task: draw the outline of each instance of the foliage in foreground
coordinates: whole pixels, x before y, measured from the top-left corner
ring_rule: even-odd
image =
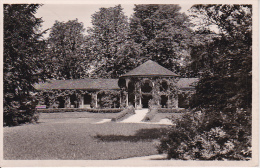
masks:
[[[252,152],[251,149],[251,110],[244,111],[239,109],[235,114],[214,113],[206,111],[201,112],[189,113],[185,114],[182,119],[178,120],[175,127],[172,128],[168,135],[162,138],[160,146],[157,148],[160,153],[168,153],[168,159],[175,158],[173,159],[190,160],[250,160]]]
[[[196,113],[192,113],[187,115],[181,120],[177,124],[172,130],[161,142],[159,151],[169,154],[167,158],[201,160],[247,160],[251,158],[251,144],[252,134],[251,130],[252,126],[251,110],[252,106],[252,5],[196,5],[191,8],[195,11],[195,16],[203,15],[206,22],[218,27],[220,33],[214,33],[204,25],[199,25],[201,26],[196,34],[191,54],[192,60],[191,66],[194,71],[201,73],[201,77],[196,89],[196,94],[194,95],[192,103],[194,108],[201,109],[202,114]]]
[[[4,9],[4,72],[4,125],[17,125],[21,123],[32,121],[34,119],[35,99],[31,93],[34,89],[33,85],[40,81],[38,80],[44,78],[45,71],[43,62],[45,57],[41,57],[41,53],[43,52],[44,42],[40,40],[42,34],[37,31],[42,21],[41,18],[36,18],[34,15],[39,7],[41,5],[33,4],[18,4],[13,5],[5,4]]]

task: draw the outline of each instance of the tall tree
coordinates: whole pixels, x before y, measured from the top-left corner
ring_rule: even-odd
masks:
[[[252,5],[196,5],[192,7],[195,16],[202,16],[205,20],[202,25],[197,25],[199,29],[193,39],[194,42],[191,55],[192,57],[192,66],[195,72],[201,72],[201,77],[198,85],[196,88],[196,93],[194,98],[196,110],[186,114],[182,118],[162,140],[159,148],[161,152],[166,152],[169,158],[192,160],[248,160],[252,159],[252,99]],[[209,29],[214,24],[218,29],[215,33]]]
[[[75,79],[84,78],[87,74],[88,65],[87,61],[85,48],[84,41],[84,30],[83,23],[79,23],[77,19],[73,20],[66,22],[62,22],[56,21],[51,30],[48,40],[48,46],[47,55],[49,59],[48,65],[50,72],[50,78],[59,79]]]
[[[221,109],[229,107],[236,108],[250,108],[252,101],[252,6],[248,5],[197,5],[192,8],[194,13],[204,14],[209,22],[207,23],[217,25],[219,32],[214,35],[207,42],[203,39],[202,43],[195,43],[192,52],[193,64],[197,69],[203,73],[203,77],[198,88],[199,89],[197,93],[200,94],[198,102],[204,102],[204,106],[216,106],[215,108]],[[197,36],[205,36],[205,33],[198,33]],[[212,93],[209,95],[208,93],[210,88]],[[209,37],[208,33],[207,37]]]
[[[192,31],[189,27],[189,19],[185,14],[180,12],[181,7],[178,5],[159,5],[135,5],[133,17],[130,20],[130,36],[136,43],[141,45],[142,57],[153,60],[165,66],[165,67],[178,72],[179,72],[180,67],[185,63],[184,59],[189,57],[189,47],[190,39],[192,35]]]
[[[34,100],[31,94],[34,89],[33,85],[45,77],[44,64],[44,58],[41,54],[44,49],[44,41],[40,41],[41,35],[38,30],[42,22],[41,18],[36,18],[34,15],[40,6],[36,4],[5,4],[4,7],[4,123],[8,125],[18,124],[18,123],[30,121],[34,114]],[[19,113],[19,110],[25,110],[25,113]]]
[[[96,67],[94,71],[95,76],[100,77],[110,77],[114,78],[120,75],[121,70],[118,70],[117,63],[119,61],[115,61],[121,59],[118,53],[122,53],[122,49],[125,48],[125,43],[128,38],[129,27],[127,18],[124,14],[121,5],[116,5],[118,6],[107,8],[100,8],[100,10],[92,15],[92,23],[93,27],[88,30],[89,35],[88,39],[88,44],[90,47],[91,55],[93,55],[93,59]]]

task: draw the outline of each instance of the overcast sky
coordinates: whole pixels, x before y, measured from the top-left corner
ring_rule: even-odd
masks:
[[[118,4],[65,4],[45,4],[39,8],[36,14],[36,17],[42,17],[43,21],[42,26],[42,30],[45,30],[52,27],[55,21],[55,20],[67,22],[69,20],[73,20],[77,18],[79,22],[83,23],[85,28],[90,27],[92,26],[91,21],[91,15],[100,10],[98,9],[102,7],[108,8],[109,7],[113,7]],[[121,4],[122,7],[124,12],[128,17],[129,18],[133,13],[134,4]],[[180,4],[181,8],[181,12],[187,12],[187,10],[193,5],[189,4]],[[46,38],[49,35],[45,35]]]

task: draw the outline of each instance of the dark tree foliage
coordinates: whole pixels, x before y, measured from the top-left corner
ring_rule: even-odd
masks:
[[[35,111],[35,99],[31,93],[34,89],[33,85],[45,77],[45,70],[43,62],[46,60],[42,55],[44,48],[44,41],[40,40],[42,34],[37,31],[42,22],[41,18],[36,18],[34,15],[40,6],[37,4],[14,4],[16,5],[5,4],[4,7],[4,125],[16,125],[25,122],[30,122],[33,118]]]
[[[176,125],[166,136],[162,137],[158,150],[161,153],[167,153],[168,159],[195,160],[250,160],[252,156],[251,141],[252,141],[251,130],[252,119],[250,115],[251,111],[237,111],[237,113],[231,113],[227,114],[221,113],[210,113],[212,114],[198,112],[194,113],[195,112],[188,113],[183,116],[181,120],[177,121]]]
[[[192,53],[193,67],[198,73],[198,71],[202,72],[202,77],[197,88],[197,94],[194,106],[200,106],[204,108],[214,107],[215,110],[221,110],[234,111],[238,108],[245,108],[243,109],[251,108],[252,102],[252,6],[242,5],[208,5],[204,6],[198,5],[192,8],[197,12],[203,11],[204,13],[210,21],[218,26],[220,33],[215,35],[211,35],[211,40],[204,40],[193,47]],[[210,34],[198,34],[199,37],[200,35],[209,37]]]
[[[77,19],[73,20],[69,20],[68,22],[62,22],[56,21],[51,30],[48,40],[48,44],[46,53],[46,57],[48,57],[48,62],[46,62],[46,66],[48,67],[50,75],[49,78],[60,79],[77,79],[86,77],[87,73],[88,65],[88,60],[86,55],[85,46],[84,33],[85,29],[84,28],[83,23],[79,23]]]
[[[93,55],[95,66],[94,76],[101,77],[109,77],[116,78],[150,59],[155,61],[169,69],[179,73],[181,68],[185,66],[186,60],[189,60],[190,56],[189,49],[190,39],[192,35],[192,31],[189,27],[189,22],[188,17],[184,14],[179,12],[181,8],[177,5],[135,5],[134,12],[129,24],[127,18],[123,13],[120,5],[110,8],[101,8],[99,11],[92,15],[92,20],[93,28],[89,29],[88,45],[90,49],[90,55]]]
[[[175,72],[179,72],[181,67],[190,56],[189,49],[190,40],[192,35],[192,31],[189,27],[189,19],[185,14],[180,12],[181,7],[178,5],[166,5],[151,4],[147,5],[135,5],[133,17],[130,20],[130,35],[131,39],[140,46],[141,53],[141,57],[152,60]]]
[[[163,138],[159,147],[159,151],[167,153],[169,158],[191,160],[249,160],[252,156],[251,142],[252,142],[252,55],[252,5],[196,5],[191,8],[195,16],[204,19],[204,24],[199,25],[198,30],[193,38],[193,44],[191,54],[192,62],[190,67],[195,75],[200,76],[200,80],[196,88],[196,93],[193,99],[193,103],[194,111],[184,116],[172,129],[168,135]],[[209,29],[209,24],[217,26],[219,32],[214,32]]]

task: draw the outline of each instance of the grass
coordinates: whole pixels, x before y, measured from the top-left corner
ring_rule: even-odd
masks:
[[[79,114],[75,113],[71,114],[67,113],[51,114],[40,114],[40,123],[36,124],[31,124],[14,127],[4,127],[4,160],[48,160],[52,159],[67,160],[105,160],[118,159],[158,154],[156,147],[160,137],[164,134],[168,127],[160,125],[150,124],[120,123],[111,122],[100,124],[95,124],[96,121],[99,121],[104,118],[112,118],[114,114],[97,114],[81,113]]]
[[[123,141],[128,141],[132,142],[145,141],[150,142],[157,139],[168,131],[168,129],[166,128],[152,128],[148,129],[141,129],[137,131],[134,135],[98,135],[94,137],[104,142],[108,142]]]

